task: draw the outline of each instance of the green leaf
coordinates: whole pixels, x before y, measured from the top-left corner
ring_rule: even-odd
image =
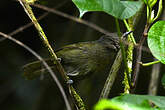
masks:
[[[148,33],[148,40],[147,38],[148,45],[151,51],[151,52],[153,55],[155,57],[163,63],[165,64],[165,21],[159,21],[155,23],[150,29]]]
[[[146,5],[148,2],[147,0],[143,0]]]
[[[161,96],[155,96],[143,95],[139,95],[127,94],[125,95],[119,96],[114,98],[110,100],[104,99],[98,102],[95,107],[94,110],[103,110],[107,109],[120,110],[165,110],[165,97]]]
[[[148,4],[151,8],[156,4],[157,0],[148,0]]]
[[[119,19],[126,19],[134,15],[141,7],[143,2],[141,0],[137,1],[128,1],[112,0],[72,0],[74,3],[78,8],[80,12],[80,17],[82,17],[86,12],[93,11],[102,11],[107,13]]]

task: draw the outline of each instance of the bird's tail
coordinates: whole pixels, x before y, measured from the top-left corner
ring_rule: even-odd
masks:
[[[23,68],[24,74],[23,75],[26,79],[31,80],[36,78],[42,74],[48,73],[48,71],[44,66],[42,63],[42,61],[34,61],[34,62],[24,65]],[[56,70],[56,66],[55,65],[51,59],[47,59],[45,60],[46,62],[54,72]]]

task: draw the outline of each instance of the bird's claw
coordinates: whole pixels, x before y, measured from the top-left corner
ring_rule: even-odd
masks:
[[[78,72],[71,72],[73,73],[68,73],[65,75],[70,76],[76,76],[80,73]]]
[[[134,31],[127,31],[129,32],[125,32],[122,36],[122,37],[126,37],[127,36]]]
[[[73,84],[73,80],[69,79],[67,82],[67,84]]]
[[[57,58],[58,61],[61,62],[61,58]]]

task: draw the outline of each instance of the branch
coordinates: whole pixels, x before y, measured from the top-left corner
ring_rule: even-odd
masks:
[[[124,78],[124,82],[125,86],[124,93],[129,93],[130,84],[132,84],[130,82],[131,80],[129,76],[129,73],[127,59],[126,55],[125,46],[123,42],[122,43],[123,39],[122,38],[128,35],[127,32],[122,35],[121,35],[119,23],[118,19],[116,19],[116,26],[119,38],[120,43],[120,47],[122,55],[124,66],[124,73],[125,77]],[[131,30],[130,32],[132,32]]]
[[[12,36],[17,34],[22,31],[34,25],[33,24],[32,22],[29,23],[22,26],[10,33],[8,35]],[[50,15],[50,12],[45,12],[45,13],[40,16],[39,16],[37,20],[39,21],[46,17],[49,13]],[[63,5],[67,2],[69,1],[66,0],[56,6],[54,7],[57,9]],[[3,37],[1,39],[0,37],[0,42],[4,41],[4,40],[8,38]]]
[[[34,15],[32,10],[29,4],[26,0],[18,0],[23,7],[25,11],[33,23],[37,30],[40,36],[40,38],[43,42],[47,48],[54,62],[54,64],[56,64],[58,70],[61,74],[64,80],[68,83],[72,81],[66,74],[65,70],[64,69],[58,60],[58,59],[55,53],[54,52],[54,51],[50,45],[48,40],[42,28],[38,22],[35,16]],[[74,102],[75,100],[77,105],[76,106],[80,109],[86,110],[85,109],[85,107],[83,102],[81,98],[76,92],[72,86],[73,85],[68,84],[68,88],[69,88],[71,92],[70,92],[74,99]],[[73,89],[70,89],[71,88]]]
[[[49,43],[49,42],[42,28],[38,22],[35,16],[34,15],[32,10],[28,3],[27,4],[26,0],[18,0],[23,7],[25,12],[26,12],[29,17],[33,23],[37,30],[40,36],[40,38],[43,42],[49,51],[50,54],[55,64],[57,64],[57,68],[58,70],[61,74],[63,78],[66,82],[70,80],[69,77],[64,73],[66,73],[63,68],[59,61],[58,60],[57,56],[54,52],[54,51]]]
[[[148,28],[149,30],[149,26],[150,25],[146,24],[143,34],[141,37],[140,41],[137,47],[137,57],[136,58],[137,60],[134,69],[135,67],[132,79],[132,91],[131,92],[133,93],[136,87],[136,84],[138,80],[139,73],[140,67],[140,63],[138,62],[141,62],[142,50],[143,44],[147,36]]]
[[[106,81],[102,90],[100,97],[100,99],[104,98],[108,98],[108,96],[113,85],[117,75],[117,73],[120,68],[120,66],[122,62],[122,54],[120,49],[116,56],[116,58],[112,66]]]
[[[21,46],[27,50],[34,55],[37,59],[41,61],[51,75],[54,80],[56,83],[62,95],[66,105],[67,110],[71,110],[71,108],[68,100],[64,91],[64,90],[56,76],[52,70],[44,60],[42,57],[41,57],[34,51],[26,45],[19,41],[14,38],[13,38],[10,36],[1,32],[0,31],[0,35],[12,41]]]
[[[45,10],[49,12],[53,13],[66,18],[74,21],[85,25],[92,28],[93,29],[94,29],[99,32],[106,34],[104,35],[112,36],[116,36],[116,34],[112,33],[111,33],[100,27],[95,24],[92,23],[85,20],[80,19],[76,17],[66,14],[55,9],[49,8],[43,5],[35,4],[31,4],[34,6],[43,10]]]
[[[152,70],[151,77],[149,85],[148,94],[151,95],[156,95],[157,91],[158,84],[159,82],[160,68],[161,66],[159,62],[158,64],[154,64]]]

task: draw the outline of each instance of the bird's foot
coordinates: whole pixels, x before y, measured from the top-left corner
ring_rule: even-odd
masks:
[[[134,31],[127,31],[129,32],[125,32],[122,36],[122,38],[126,37],[131,33]]]
[[[67,82],[67,84],[73,84],[73,80],[69,79]]]
[[[61,58],[57,58],[58,62],[61,62]]]
[[[80,73],[78,72],[70,72],[72,73],[68,73],[65,75],[70,76],[76,76]]]

